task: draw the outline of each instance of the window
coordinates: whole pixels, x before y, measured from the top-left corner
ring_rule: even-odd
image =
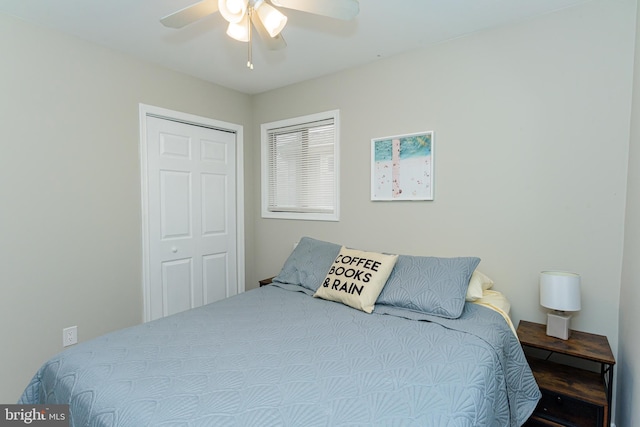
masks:
[[[335,221],[339,220],[339,154],[339,112],[335,110],[261,125],[262,187],[262,217],[267,218],[318,220]]]

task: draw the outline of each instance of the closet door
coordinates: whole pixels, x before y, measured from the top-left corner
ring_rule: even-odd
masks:
[[[238,292],[237,264],[236,179],[236,133],[149,116],[146,119],[146,144],[148,188],[148,265],[149,287],[147,320],[152,320],[228,297]]]

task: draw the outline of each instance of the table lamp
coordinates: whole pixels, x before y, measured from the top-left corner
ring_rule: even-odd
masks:
[[[565,312],[579,311],[581,309],[580,286],[581,281],[579,274],[560,271],[542,271],[540,274],[540,304],[545,307],[555,311],[548,313],[546,334],[555,337],[567,340],[570,335],[570,324],[571,314]]]

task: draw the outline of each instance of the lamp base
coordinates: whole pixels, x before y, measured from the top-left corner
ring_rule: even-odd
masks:
[[[571,332],[569,326],[570,328],[570,323],[571,315],[560,312],[553,313],[548,313],[547,326],[546,335],[566,340],[569,338]]]

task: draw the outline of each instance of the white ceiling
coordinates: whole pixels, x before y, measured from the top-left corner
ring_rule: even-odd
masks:
[[[258,93],[317,77],[481,30],[520,21],[586,2],[591,0],[360,0],[360,12],[355,20],[347,22],[287,9],[280,9],[290,18],[282,34],[288,47],[281,51],[267,51],[258,39],[253,44],[254,70],[246,69],[247,45],[226,37],[226,24],[219,12],[179,30],[166,28],[158,22],[160,18],[196,2],[190,0],[0,0],[0,11],[162,65],[175,70],[249,94]]]

